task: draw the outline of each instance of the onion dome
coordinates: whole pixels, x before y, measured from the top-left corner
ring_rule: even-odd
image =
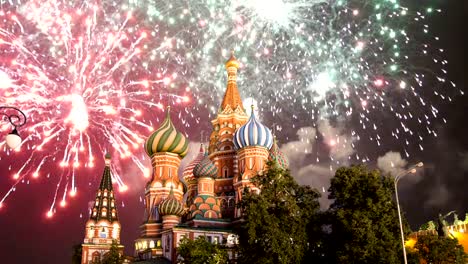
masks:
[[[165,215],[171,215],[182,216],[184,211],[184,207],[182,203],[178,200],[176,198],[173,193],[172,187],[171,186],[171,190],[168,196],[159,206],[159,211],[160,215],[164,216]]]
[[[161,152],[168,152],[172,153],[177,154],[182,158],[187,154],[188,148],[188,141],[186,137],[181,133],[177,131],[172,122],[170,116],[170,108],[168,107],[166,111],[166,116],[163,122],[157,130],[150,135],[145,144],[145,150],[147,154],[151,157],[156,153]]]
[[[215,197],[210,195],[198,195],[194,200],[190,207],[189,212],[189,219],[218,219],[222,218],[221,209],[219,204],[219,200]]]
[[[202,161],[205,156],[204,154],[205,152],[203,144],[202,145],[201,143],[199,152],[195,158],[187,165],[183,171],[183,177],[184,181],[189,182],[192,178],[193,180],[193,173],[194,167]]]
[[[273,143],[273,144],[269,152],[269,158],[267,158],[271,161],[275,161],[280,167],[284,169],[288,168],[289,164],[286,158],[282,152],[280,150],[277,144],[277,141],[275,137]]]
[[[254,113],[252,105],[252,110],[250,118],[247,123],[242,126],[234,133],[234,137],[233,139],[234,145],[237,150],[247,147],[252,146],[259,146],[264,147],[270,149],[272,145],[273,138],[272,133],[269,128],[264,125],[257,120]]]
[[[216,178],[218,172],[217,168],[210,159],[208,155],[208,153],[205,153],[204,159],[198,164],[194,167],[193,173],[196,178],[205,177]]]
[[[234,55],[234,51],[231,52],[231,57],[230,57],[227,62],[226,60],[225,66],[227,69],[231,67],[236,67],[234,68],[238,69],[240,65],[238,61],[237,60]]]

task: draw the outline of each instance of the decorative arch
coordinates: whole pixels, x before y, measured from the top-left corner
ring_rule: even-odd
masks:
[[[226,166],[224,166],[222,170],[222,177],[224,178],[228,178],[229,176],[229,168]]]
[[[94,251],[92,254],[92,258],[93,262],[99,262],[101,259],[101,255],[98,251]]]

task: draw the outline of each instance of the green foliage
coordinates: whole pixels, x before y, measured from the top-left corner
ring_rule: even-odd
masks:
[[[228,263],[228,256],[226,250],[221,248],[219,245],[213,244],[207,241],[205,237],[199,237],[194,240],[184,237],[180,242],[179,246],[177,250],[179,254],[182,259],[177,263],[186,264],[221,264]]]
[[[458,243],[457,239],[446,237],[434,235],[423,235],[419,236],[415,245],[413,254],[415,254],[419,260],[426,263],[441,264],[463,264],[468,262],[468,258],[462,246]]]
[[[316,216],[319,208],[318,197],[319,193],[309,187],[299,186],[287,170],[282,169],[273,162],[267,164],[269,169],[262,174],[253,178],[252,182],[261,189],[260,193],[245,191],[239,206],[243,213],[243,221],[237,232],[239,236],[239,263],[301,263],[305,254],[309,249],[309,239],[307,231],[314,229],[308,225]]]
[[[369,171],[363,166],[352,166],[348,168],[341,168],[337,170],[335,176],[331,181],[330,193],[329,197],[333,202],[329,210],[331,229],[331,238],[333,245],[332,257],[333,262],[344,263],[401,263],[402,252],[397,209],[393,198],[394,194],[393,179],[379,175],[379,171]]]
[[[125,258],[121,253],[119,250],[119,248],[117,242],[114,240],[110,248],[109,252],[106,253],[102,259],[103,260],[97,261],[93,261],[92,264],[121,264],[124,262]]]
[[[73,246],[72,264],[81,264],[82,258],[82,246],[81,244],[77,244]]]

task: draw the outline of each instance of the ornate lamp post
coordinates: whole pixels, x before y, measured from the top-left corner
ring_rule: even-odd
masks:
[[[408,263],[407,260],[406,252],[404,238],[404,234],[401,215],[399,202],[397,185],[399,180],[408,174],[412,174],[416,173],[416,169],[421,167],[423,166],[423,162],[418,162],[418,163],[412,166],[408,169],[398,174],[394,177],[394,183],[396,200],[398,212],[399,221],[401,236],[402,246],[403,250],[404,262],[406,264]]]
[[[15,107],[7,106],[0,106],[0,115],[2,115],[4,120],[8,121],[13,127],[13,131],[6,136],[6,143],[10,149],[15,149],[21,144],[22,140],[18,133],[17,128],[22,126],[26,123],[27,119],[25,114],[19,109]]]

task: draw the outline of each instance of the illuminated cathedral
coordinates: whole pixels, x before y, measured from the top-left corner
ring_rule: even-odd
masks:
[[[216,118],[210,122],[213,129],[207,146],[201,144],[198,155],[183,169],[182,180],[178,178],[181,160],[187,155],[189,142],[187,138],[177,130],[171,119],[170,108],[166,110],[165,119],[160,125],[148,138],[145,143],[145,151],[150,158],[153,169],[152,178],[145,186],[145,206],[144,219],[140,229],[140,235],[135,241],[135,260],[144,263],[162,262],[176,263],[178,242],[184,237],[192,239],[202,236],[211,242],[224,245],[229,249],[235,245],[237,238],[232,232],[232,227],[240,220],[241,214],[236,205],[242,198],[243,191],[247,187],[252,191],[260,191],[251,182],[251,178],[265,171],[267,160],[276,160],[279,166],[287,167],[287,162],[276,144],[271,130],[259,121],[252,110],[250,116],[246,113],[237,85],[237,75],[239,64],[233,54],[225,64],[227,72],[227,87]],[[88,260],[94,246],[87,245],[92,235],[92,241],[99,242],[100,229],[92,228],[99,225],[97,215],[102,217],[103,208],[95,206],[86,227],[88,236],[83,247],[87,247]],[[115,218],[111,218],[113,208],[105,207],[107,224],[110,232],[118,232],[113,225]],[[103,204],[102,195],[105,189],[99,188],[96,203]],[[233,260],[236,256],[232,250],[228,250],[229,257]],[[108,188],[108,196],[113,192]]]

